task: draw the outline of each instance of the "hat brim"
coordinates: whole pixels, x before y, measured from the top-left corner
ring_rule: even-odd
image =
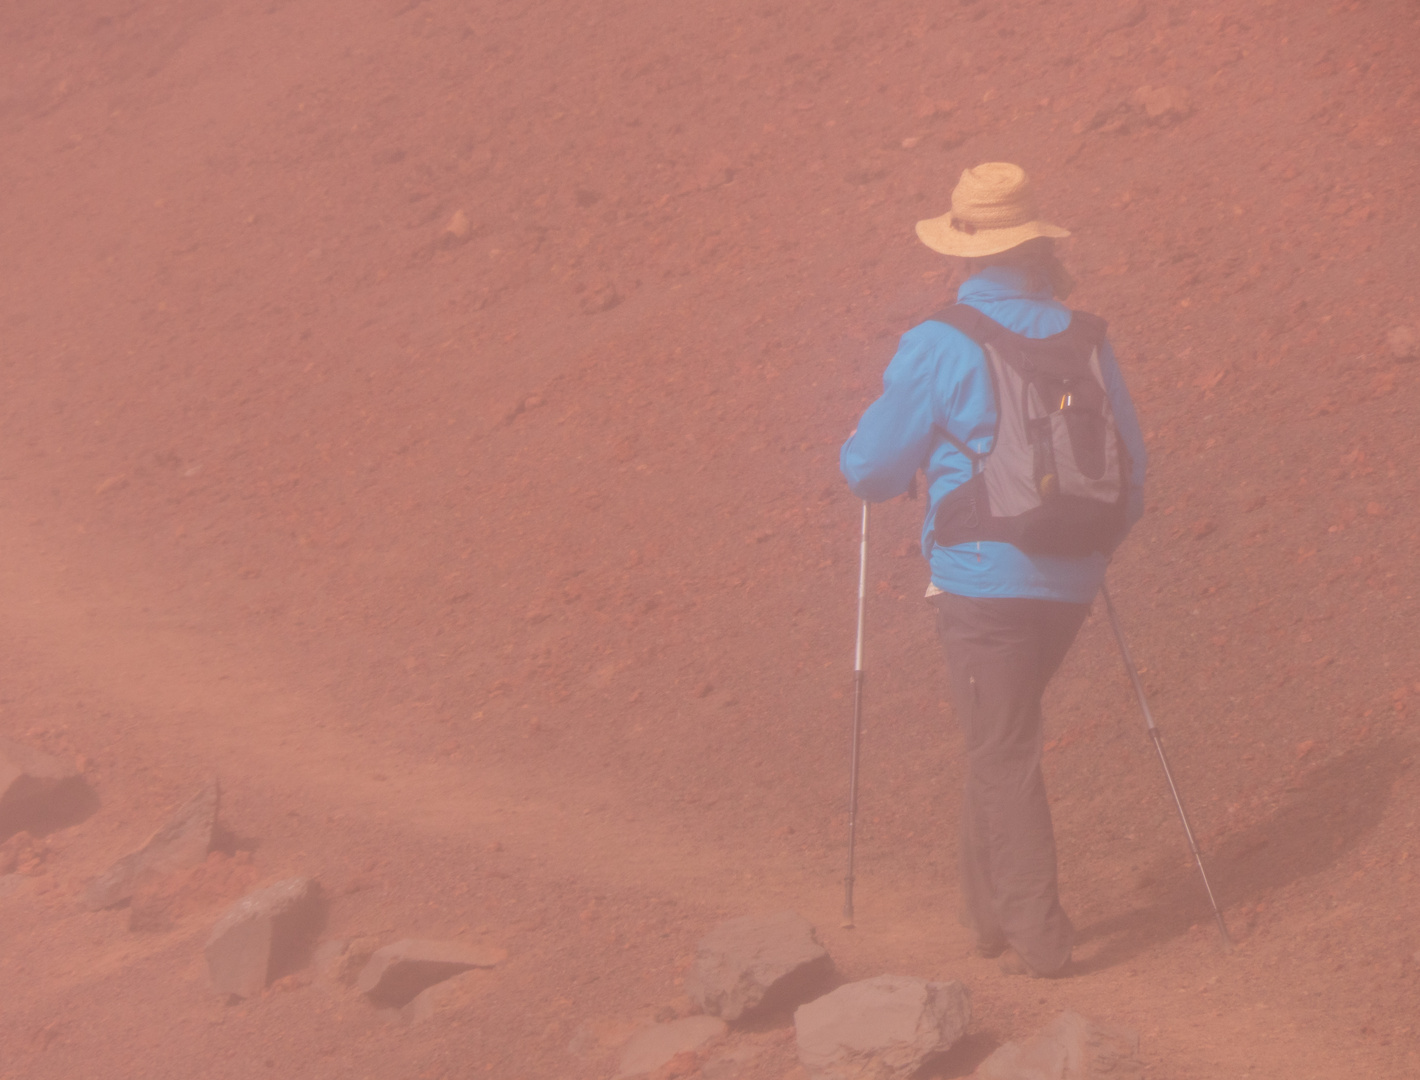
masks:
[[[969,233],[953,227],[952,214],[948,213],[939,217],[920,221],[916,225],[916,233],[921,242],[933,250],[944,255],[975,258],[1001,253],[1037,237],[1065,238],[1071,235],[1068,230],[1039,221],[1033,221],[1009,228],[995,229],[979,229]]]

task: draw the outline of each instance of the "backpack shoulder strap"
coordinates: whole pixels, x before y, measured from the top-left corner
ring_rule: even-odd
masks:
[[[937,429],[946,441],[967,457],[974,465],[986,457],[988,455],[973,450],[964,442],[958,439],[944,428],[938,427]]]
[[[981,346],[1004,330],[998,323],[969,305],[957,303],[929,317],[929,321],[936,321],[955,328]],[[970,460],[974,468],[988,455],[977,452],[943,428],[939,428],[941,436]],[[994,391],[995,378],[992,372],[992,383]]]
[[[1065,332],[1071,334],[1074,339],[1086,341],[1092,346],[1096,348],[1103,343],[1107,333],[1107,322],[1101,317],[1077,310],[1071,310],[1071,321]]]
[[[958,303],[946,308],[930,317],[929,321],[937,321],[957,329],[979,345],[983,345],[1005,329],[999,324],[970,305]]]

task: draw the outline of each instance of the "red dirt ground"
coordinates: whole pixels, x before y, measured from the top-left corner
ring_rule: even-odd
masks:
[[[1412,2],[805,2],[456,4],[448,0],[269,0],[263,3],[11,0],[0,13],[0,402],[0,732],[81,760],[101,804],[88,818],[13,845],[27,875],[0,903],[0,1077],[609,1077],[624,1033],[673,1007],[694,942],[721,917],[793,906],[814,921],[847,979],[885,972],[961,978],[974,992],[976,1035],[937,1074],[965,1076],[991,1047],[1069,1008],[1139,1029],[1150,1078],[1420,1076],[1416,753],[1420,366],[1392,358],[1386,331],[1419,322],[1420,14]],[[954,843],[959,751],[913,546],[922,503],[889,503],[875,518],[857,930],[840,930],[857,517],[835,457],[902,332],[951,295],[948,268],[912,238],[913,221],[942,211],[962,167],[1015,159],[1032,171],[1082,287],[1073,302],[1107,317],[1152,450],[1149,510],[1112,571],[1113,586],[1240,948],[1224,957],[1105,625],[1092,618],[1050,694],[1048,769],[1080,974],[1045,984],[1002,977],[955,924]],[[243,887],[314,872],[333,898],[327,936],[470,936],[510,950],[473,1008],[408,1028],[296,975],[259,999],[228,1007],[207,990],[199,947],[221,907]],[[237,855],[131,913],[81,913],[74,895],[215,772]],[[776,1030],[743,1037],[745,1078],[797,1077],[791,1043]],[[1180,88],[1179,108],[1149,119],[1143,87]]]

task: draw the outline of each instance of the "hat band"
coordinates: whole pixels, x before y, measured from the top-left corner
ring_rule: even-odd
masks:
[[[950,227],[954,230],[969,235],[974,235],[977,230],[977,226],[968,221],[962,220],[953,214],[950,220]]]

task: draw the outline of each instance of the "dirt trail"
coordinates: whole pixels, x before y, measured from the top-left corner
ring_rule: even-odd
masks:
[[[0,898],[0,1077],[609,1076],[619,1035],[668,1006],[695,941],[721,916],[793,906],[815,922],[846,978],[892,971],[963,978],[975,993],[976,1035],[946,1076],[1068,1006],[1140,1029],[1150,1077],[1408,1077],[1420,1071],[1415,639],[1417,365],[1396,360],[1385,332],[1419,324],[1417,22],[1409,4],[738,3],[689,14],[651,3],[468,7],[447,0],[157,5],[29,2],[0,14],[0,552],[0,732],[84,760],[98,809],[49,833],[43,870]],[[950,273],[911,237],[911,221],[937,212],[962,166],[1019,159],[1075,238],[1065,248],[1085,308],[1105,315],[1141,414],[1153,464],[1148,510],[1111,577],[1240,949],[1224,961],[1105,628],[1093,618],[1051,692],[1047,760],[1069,909],[1082,931],[1076,979],[1025,985],[972,958],[952,915],[958,747],[913,550],[922,504],[891,502],[876,514],[858,930],[838,929],[857,509],[837,476],[837,452],[901,333],[950,295]],[[318,874],[332,898],[328,936],[470,935],[509,948],[475,1008],[444,1026],[399,1027],[301,978],[234,1008],[207,992],[198,947],[224,901],[243,886],[297,872]],[[130,932],[127,912],[79,913],[73,895],[215,772],[235,850],[160,931]],[[784,1080],[793,1049],[770,1033],[743,1076]]]
[[[621,907],[615,922],[624,927],[647,907],[671,902],[684,917],[673,927],[674,952],[635,934],[612,933],[611,944],[635,950],[639,978],[614,984],[617,998],[573,1014],[609,1029],[675,991],[668,984],[699,929],[718,914],[791,904],[814,920],[845,975],[908,969],[969,977],[989,1038],[1038,1022],[1066,1005],[1148,1024],[1146,1035],[1160,1058],[1197,1058],[1202,1068],[1244,1072],[1260,1053],[1294,1076],[1325,1075],[1316,1061],[1351,1057],[1313,1032],[1260,1033],[1248,1011],[1268,1007],[1252,964],[1220,964],[1207,927],[1128,966],[1098,962],[1098,939],[1085,923],[1078,978],[1019,991],[985,962],[967,959],[968,936],[943,915],[944,874],[885,865],[878,851],[864,851],[856,931],[837,929],[841,890],[831,862],[769,852],[761,834],[702,849],[671,817],[624,814],[617,792],[573,778],[474,763],[424,761],[340,728],[339,717],[260,638],[192,632],[148,593],[129,594],[73,571],[55,572],[43,555],[12,542],[6,548],[25,572],[2,575],[8,656],[37,683],[80,696],[90,717],[83,730],[87,745],[111,747],[88,767],[100,790],[119,790],[130,820],[75,829],[60,848],[64,869],[38,909],[19,913],[6,962],[28,985],[14,1049],[24,1055],[26,1075],[127,1075],[124,1069],[88,1071],[114,1031],[142,1031],[156,999],[108,1001],[118,986],[160,978],[180,992],[163,994],[171,1025],[228,1025],[226,1008],[203,994],[196,954],[211,918],[191,915],[167,935],[126,934],[109,913],[77,914],[70,895],[113,854],[137,843],[160,816],[160,792],[176,778],[218,772],[230,793],[227,815],[263,838],[257,852],[266,875],[315,870],[337,887],[336,930],[370,930],[457,922],[465,934],[490,898],[488,872],[544,897],[546,914],[522,924],[473,927],[500,940],[547,936],[552,942],[522,940],[525,971],[539,997],[570,989],[567,967],[602,967],[605,944],[557,941],[544,920],[584,921],[587,910]],[[269,1048],[328,1018],[328,1002],[317,1000],[316,1014],[285,1011],[273,1000],[243,1014],[233,1035]],[[431,1062],[460,1052],[468,1037],[429,1036],[415,1049],[392,1027],[387,1048],[359,1047],[358,1064]],[[1138,981],[1205,997],[1212,1009],[1140,1010]],[[510,1062],[528,1050],[504,1034],[485,1033],[472,1044],[491,1062]],[[459,902],[433,916],[415,911],[433,882],[482,902]],[[208,1051],[203,1045],[169,1047],[160,1066],[179,1076]],[[123,1046],[152,1070],[153,1043],[139,1037]],[[543,1047],[546,1076],[572,1067],[555,1048]],[[331,1076],[352,1067],[344,1051],[329,1050]],[[73,942],[67,963],[52,966],[56,940]],[[549,1003],[533,998],[514,1005],[540,1017]],[[129,759],[146,763],[139,778],[120,777]],[[213,1075],[245,1075],[250,1056]],[[506,869],[504,851],[489,856],[489,842],[516,855],[516,869]],[[357,871],[379,852],[378,880]],[[48,733],[67,745],[77,734],[66,725]],[[364,1022],[350,1016],[342,1036]],[[561,976],[535,968],[558,963]]]

